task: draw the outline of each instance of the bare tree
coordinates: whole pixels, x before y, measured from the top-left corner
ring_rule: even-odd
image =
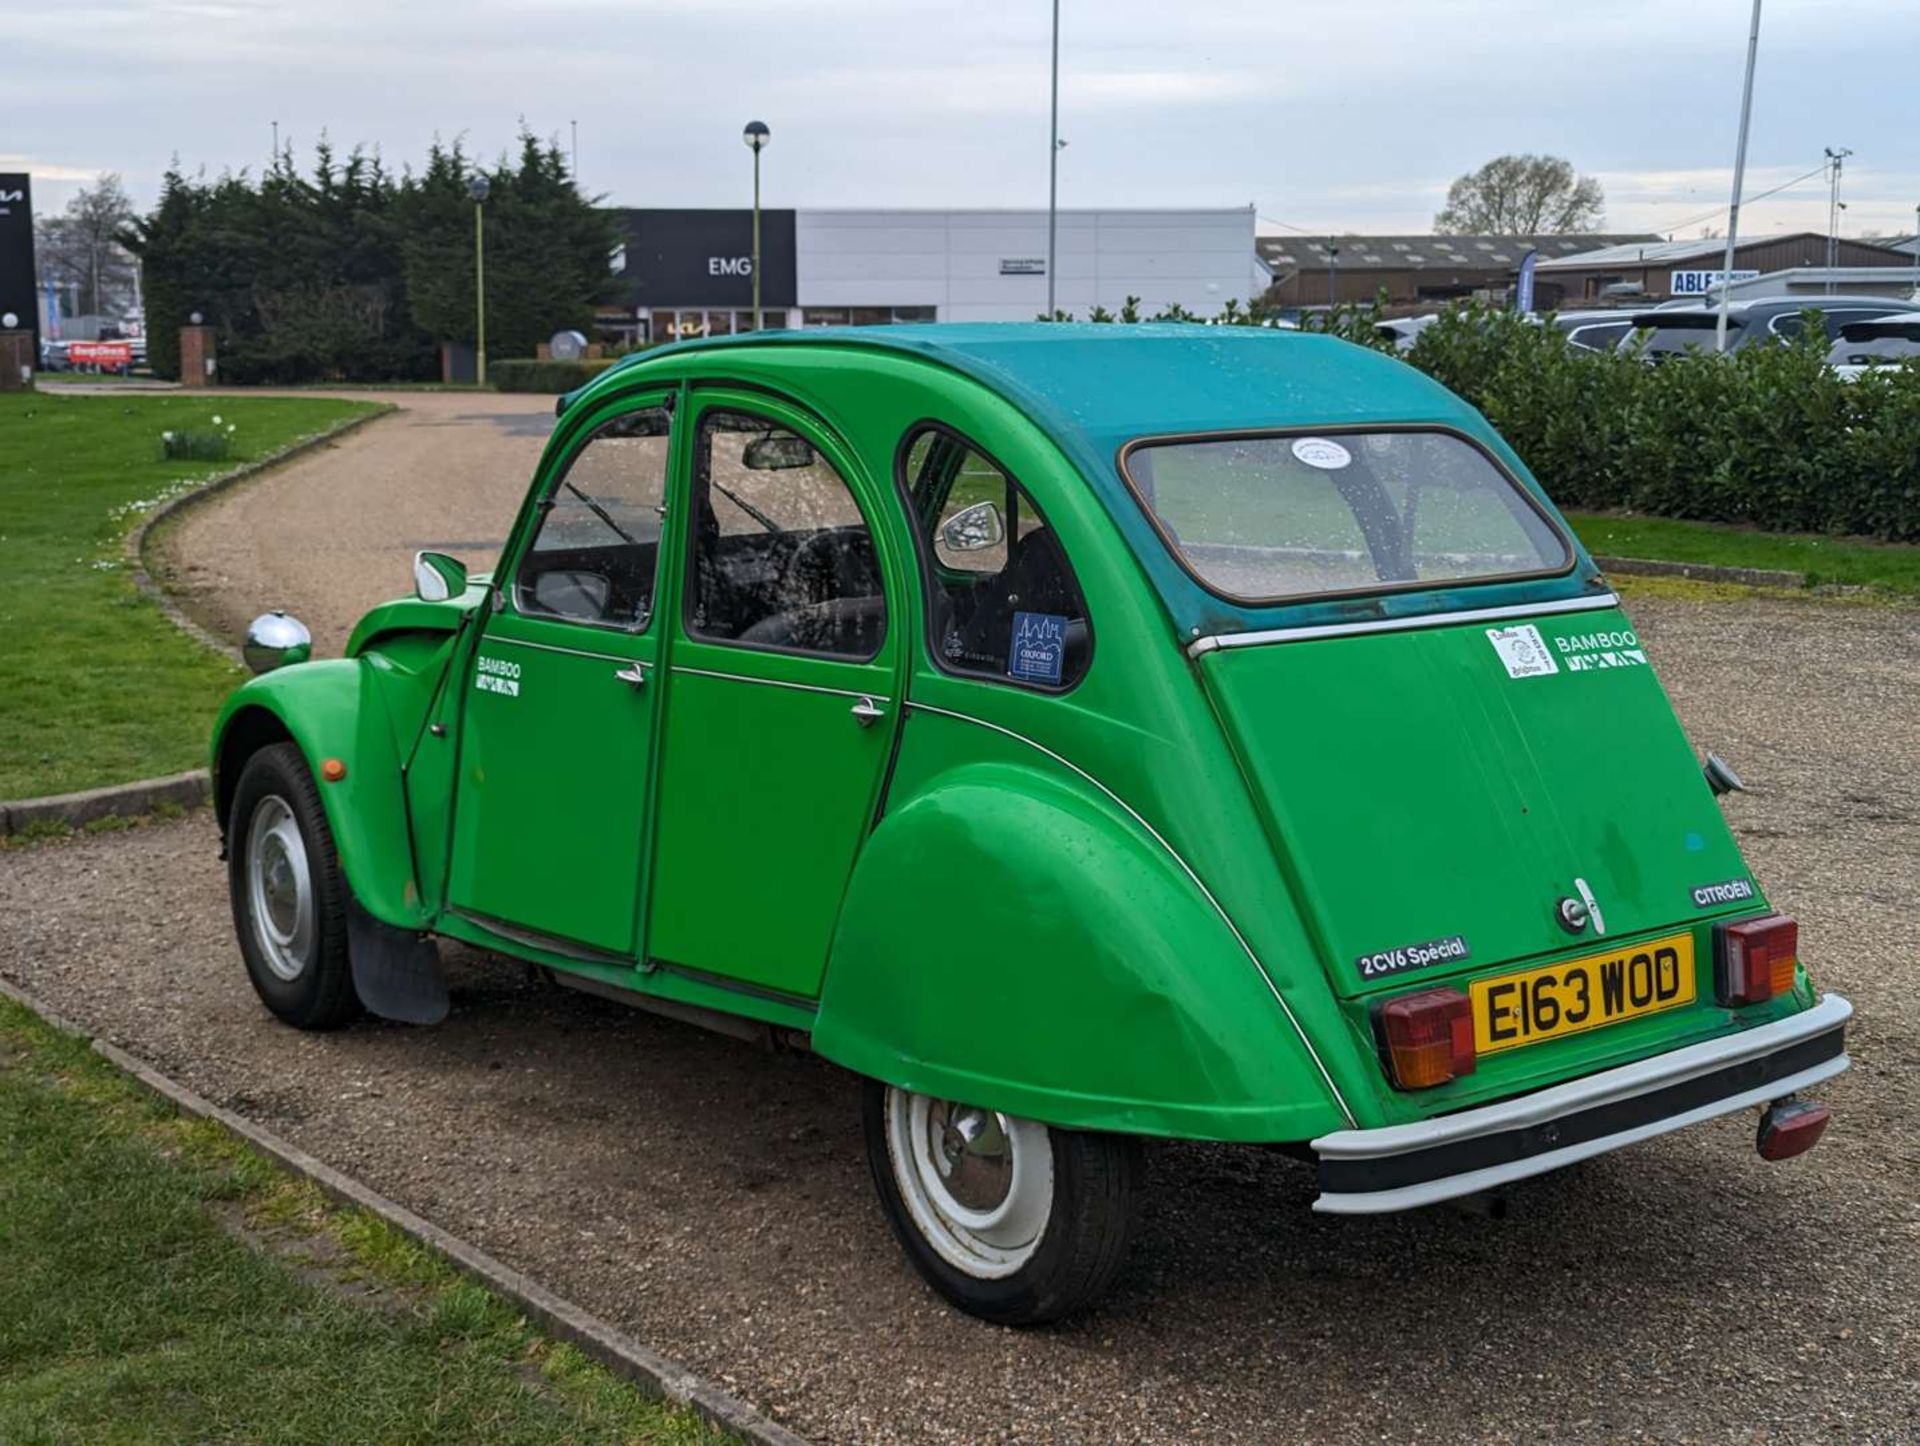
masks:
[[[1548,234],[1594,230],[1603,224],[1604,195],[1598,180],[1579,175],[1566,159],[1534,154],[1502,155],[1451,183],[1445,208],[1434,217],[1434,231],[1441,234]]]
[[[44,219],[37,225],[36,245],[42,278],[68,291],[78,314],[117,315],[129,308],[135,299],[136,262],[119,240],[136,216],[118,173],[102,173],[95,185],[78,190],[61,215]]]

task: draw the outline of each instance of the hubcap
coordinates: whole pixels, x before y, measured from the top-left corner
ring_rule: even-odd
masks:
[[[976,1107],[891,1089],[887,1093],[887,1132],[890,1160],[900,1193],[919,1232],[944,1260],[967,1274],[984,1279],[1001,1278],[1017,1272],[1037,1251],[1051,1213],[1054,1189],[1051,1143],[1045,1126]]]
[[[287,802],[277,795],[269,795],[258,802],[248,826],[245,862],[251,921],[256,943],[267,967],[278,979],[290,982],[298,978],[308,965],[315,936],[316,909],[306,849],[297,822]]]

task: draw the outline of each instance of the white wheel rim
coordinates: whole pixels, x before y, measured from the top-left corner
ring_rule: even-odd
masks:
[[[256,806],[248,826],[245,863],[252,930],[265,964],[275,977],[291,983],[307,969],[315,934],[316,911],[308,858],[299,826],[288,803],[278,795],[267,795]]]
[[[886,1101],[888,1155],[899,1192],[920,1235],[948,1264],[976,1279],[998,1279],[1014,1274],[1032,1258],[1042,1241],[1054,1204],[1053,1152],[1047,1128],[1042,1124],[888,1087]]]

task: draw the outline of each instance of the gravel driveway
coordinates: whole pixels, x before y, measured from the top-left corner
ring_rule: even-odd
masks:
[[[1694,739],[1731,760],[1754,790],[1726,805],[1775,903],[1797,914],[1820,982],[1854,999],[1853,1071],[1819,1090],[1837,1111],[1826,1141],[1804,1160],[1767,1166],[1753,1153],[1751,1114],[1716,1122],[1517,1187],[1505,1222],[1454,1211],[1343,1220],[1311,1216],[1308,1170],[1256,1149],[1155,1146],[1143,1235],[1119,1286],[1100,1310],[1061,1327],[1021,1333],[981,1325],[938,1304],[899,1256],[865,1179],[853,1082],[808,1055],[774,1054],[530,981],[517,964],[450,950],[454,1015],[433,1031],[368,1023],[331,1036],[303,1036],[271,1022],[248,988],[232,936],[208,817],[0,854],[0,973],[189,1084],[461,1234],[818,1439],[868,1441],[1920,1441],[1920,1019],[1914,921],[1920,906],[1920,612],[1835,605],[1674,601],[1636,601],[1632,610]],[[269,483],[201,512],[198,536],[217,538],[222,517],[255,527]],[[413,541],[368,529],[360,550],[381,597],[406,585],[373,559]],[[386,488],[345,467],[329,475],[360,505]],[[487,503],[504,526],[521,484],[487,479]],[[422,442],[421,459],[464,477],[461,447]],[[440,530],[482,541],[480,522],[452,507]],[[484,449],[516,444],[490,420],[473,431]]]
[[[1822,982],[1855,1000],[1854,1070],[1820,1091],[1837,1109],[1827,1141],[1804,1160],[1769,1167],[1752,1153],[1750,1115],[1719,1121],[1518,1188],[1504,1223],[1450,1211],[1344,1221],[1312,1216],[1306,1169],[1253,1149],[1156,1147],[1144,1239],[1104,1308],[1064,1327],[1020,1334],[968,1321],[937,1304],[898,1256],[863,1176],[853,1083],[809,1056],[776,1055],[526,980],[518,966],[462,952],[453,959],[454,1016],[434,1031],[368,1024],[331,1036],[303,1036],[274,1024],[252,998],[237,957],[209,818],[0,854],[0,972],[218,1101],[270,1126],[823,1440],[1477,1440],[1908,1441],[1920,1439],[1920,1017],[1913,963],[1920,834],[1920,614],[1833,606],[1656,602],[1634,610],[1694,737],[1734,760],[1754,790],[1728,806],[1777,903],[1797,913]]]

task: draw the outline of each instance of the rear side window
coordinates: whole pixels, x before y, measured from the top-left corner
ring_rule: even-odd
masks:
[[[956,433],[929,426],[912,435],[903,451],[903,475],[927,572],[930,646],[938,663],[947,671],[1049,690],[1071,689],[1084,675],[1091,657],[1091,633],[1084,597],[1064,550],[1033,499],[1002,468]]]
[[[1219,436],[1132,444],[1122,456],[1123,472],[1164,538],[1192,574],[1208,589],[1239,602],[1262,603],[1564,572],[1573,563],[1571,549],[1557,528],[1522,488],[1476,446],[1449,432],[1410,429],[1309,435]]]

